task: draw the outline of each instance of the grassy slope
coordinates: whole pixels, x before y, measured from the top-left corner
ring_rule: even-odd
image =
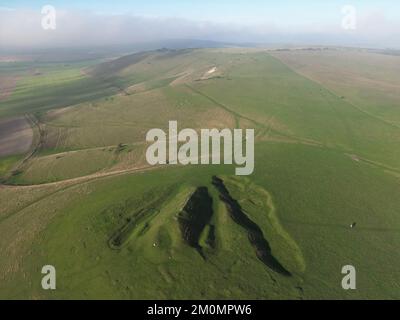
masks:
[[[4,157],[0,159],[0,177],[1,177],[9,172],[12,168],[14,164],[18,162],[21,158],[21,156],[7,156],[9,157]]]
[[[212,123],[210,119],[196,120],[188,115],[201,106],[207,105],[199,114],[211,109],[222,110],[221,118],[234,117],[236,124],[255,126],[260,133],[256,151],[256,173],[249,178],[268,193],[276,211],[277,223],[296,243],[305,261],[305,269],[291,278],[283,277],[268,269],[257,259],[244,231],[232,222],[211,183],[211,175],[232,174],[232,167],[194,167],[170,169],[103,179],[70,187],[59,185],[23,189],[17,194],[7,189],[0,189],[0,198],[9,200],[10,205],[0,210],[0,229],[2,236],[1,277],[5,284],[0,290],[0,297],[59,298],[84,297],[125,298],[398,298],[399,287],[395,280],[400,275],[395,267],[400,261],[395,245],[399,240],[398,198],[399,180],[392,172],[385,172],[382,167],[354,160],[345,153],[355,154],[391,166],[398,166],[396,142],[399,133],[396,129],[353,108],[349,104],[320,86],[293,72],[278,61],[264,53],[243,54],[214,50],[201,50],[181,57],[186,69],[194,59],[199,65],[181,86],[160,88],[153,92],[117,97],[94,105],[84,104],[48,119],[49,126],[69,126],[64,142],[56,147],[61,149],[116,144],[133,133],[130,129],[105,141],[101,134],[91,136],[89,123],[104,124],[101,131],[121,127],[121,121],[134,118],[134,111],[149,118],[142,130],[154,124],[162,127],[170,116],[179,116],[180,123],[195,127]],[[204,261],[197,252],[182,242],[175,217],[188,186],[207,185],[214,201],[217,248],[207,253],[208,261]],[[119,251],[111,250],[108,245],[109,238],[139,207],[166,193],[163,209],[152,222],[148,232]],[[260,211],[247,213],[262,227],[277,257],[292,256],[294,250],[278,241]],[[53,263],[58,269],[58,291],[50,293],[40,290],[40,266]],[[346,292],[340,288],[341,269],[344,264],[354,264],[358,271],[358,291]],[[119,72],[123,83],[129,74],[141,71],[150,80],[152,70],[147,60]],[[223,70],[223,77],[205,81],[193,81],[215,64]],[[174,55],[164,62],[166,79],[185,70],[173,64],[180,60]],[[61,178],[82,173],[68,173],[69,159],[64,159],[66,166],[55,167]],[[147,99],[163,100],[169,108],[152,103],[151,116],[145,107]],[[287,139],[286,143],[262,142],[275,134]],[[359,222],[356,231],[347,227],[353,221]],[[38,170],[36,179],[49,180]],[[235,121],[229,120],[224,126],[235,126]],[[53,153],[54,145],[45,152]],[[140,130],[134,137],[141,138]]]
[[[18,76],[18,81],[16,87],[11,95],[5,100],[0,102],[0,117],[8,116],[17,114],[32,113],[37,112],[42,113],[50,109],[68,106],[84,101],[88,101],[109,95],[118,92],[119,89],[100,79],[92,78],[84,74],[83,69],[94,62],[67,63],[39,63],[35,62],[27,63],[16,63],[0,65],[0,70]]]
[[[0,117],[7,117],[29,113],[34,114],[38,117],[50,109],[63,107],[78,103],[78,102],[92,100],[118,92],[117,88],[113,87],[108,83],[86,76],[83,72],[83,68],[94,63],[94,61],[83,61],[85,62],[62,63],[26,62],[0,63],[0,71],[4,77],[16,77],[17,83],[11,94],[7,98],[0,101]],[[11,168],[19,161],[15,161],[7,167]],[[10,163],[11,157],[6,160]],[[1,159],[2,162],[6,161]]]
[[[180,85],[169,86],[167,81],[162,88],[144,88],[145,91],[126,96],[116,96],[94,102],[84,103],[53,116],[43,117],[42,121],[46,124],[46,140],[44,154],[98,147],[106,147],[123,143],[141,142],[145,132],[153,126],[165,127],[168,120],[175,119],[186,126],[195,128],[216,126],[221,127],[231,126],[229,122],[221,124],[211,119],[225,119],[229,116],[234,118],[238,125],[256,127],[261,133],[278,134],[310,143],[319,144],[394,168],[399,168],[400,152],[397,147],[400,136],[400,129],[364,113],[326,89],[294,72],[266,53],[255,53],[249,54],[202,50],[172,55],[164,53],[154,53],[135,64],[116,68],[116,74],[111,73],[111,81],[129,82],[132,77],[136,76],[140,79],[170,78],[180,74],[186,74]],[[204,81],[197,81],[212,65],[217,65],[223,76]],[[46,181],[46,179],[32,179],[31,173],[18,179],[22,183]],[[40,165],[33,163],[29,171],[34,170],[33,176],[41,176]],[[107,163],[108,154],[104,154],[103,163]],[[93,172],[99,168],[94,160]],[[88,152],[82,152],[82,157],[86,157]],[[145,84],[156,80],[144,80]],[[81,174],[85,174],[88,170],[83,170]],[[164,71],[156,74],[156,70]],[[203,115],[209,115],[208,119]]]
[[[400,84],[400,57],[392,55],[372,53],[362,51],[350,50],[344,50],[340,51],[335,51],[313,52],[308,51],[284,52],[273,52],[274,55],[292,67],[297,71],[319,82],[362,110],[374,116],[399,126],[400,121],[399,108],[398,109],[400,98],[399,90]]]
[[[268,269],[256,258],[245,233],[227,216],[224,208],[210,182],[213,174],[230,174],[232,169],[221,167],[192,167],[171,169],[104,179],[70,188],[40,201],[5,220],[0,224],[5,246],[17,236],[18,240],[6,250],[13,259],[7,258],[4,265],[21,262],[0,291],[1,297],[63,298],[254,298],[398,298],[398,284],[394,280],[400,275],[396,267],[400,260],[396,249],[400,228],[397,216],[399,184],[398,180],[366,164],[355,162],[340,154],[315,147],[291,144],[263,143],[257,146],[259,162],[256,173],[250,179],[270,193],[281,224],[297,243],[305,259],[305,271],[292,278],[282,276]],[[182,242],[175,217],[182,202],[181,192],[188,186],[207,185],[214,199],[217,248],[207,253],[208,260],[204,261],[196,251]],[[163,212],[150,222],[150,231],[118,251],[109,249],[108,240],[124,221],[149,200],[164,196]],[[58,290],[52,293],[41,291],[39,265],[54,264],[58,271]],[[347,292],[340,288],[341,269],[344,264],[354,264],[358,271],[358,291]],[[24,227],[25,234],[10,230],[10,226],[17,222]],[[255,222],[268,212],[250,213]],[[352,220],[359,222],[356,231],[347,227]],[[267,237],[273,235],[266,225],[263,229]],[[290,251],[280,251],[278,255],[291,255]],[[32,235],[34,240],[32,245],[29,240]]]
[[[297,74],[275,59],[265,53],[261,53],[247,57],[237,57],[238,65],[228,75],[232,80],[217,79],[197,84],[197,88],[208,96],[222,104],[227,106],[236,113],[255,119],[265,127],[275,129],[292,136],[318,142],[330,148],[342,150],[396,168],[400,168],[400,151],[398,144],[400,137],[400,128],[394,127],[359,110],[321,86]],[[244,60],[252,60],[257,63],[248,63],[239,64]]]
[[[110,162],[109,147],[113,148],[120,143],[131,145],[137,142],[142,143],[146,132],[153,127],[165,128],[170,120],[176,120],[184,126],[193,128],[214,127],[232,127],[232,116],[227,112],[204,97],[193,92],[184,86],[167,86],[192,63],[192,72],[202,74],[213,64],[212,55],[203,54],[198,57],[196,53],[191,56],[188,52],[184,54],[186,62],[180,61],[181,55],[166,53],[153,53],[148,55],[152,58],[144,61],[139,60],[139,64],[130,65],[122,58],[124,68],[119,64],[113,69],[116,74],[107,69],[110,74],[107,78],[102,72],[86,71],[94,76],[93,81],[101,81],[109,84],[118,82],[125,83],[125,89],[143,78],[150,79],[143,82],[146,90],[130,95],[125,93],[50,112],[40,116],[44,132],[44,141],[39,153],[21,168],[22,173],[9,182],[20,184],[39,183],[75,177],[111,167],[133,165],[137,164],[137,158],[143,160],[141,155],[137,157],[135,149],[125,157],[119,157]],[[88,164],[83,167],[75,166],[74,161],[80,159]],[[104,152],[88,150],[94,148],[108,148]],[[58,156],[48,157],[48,154],[56,154],[61,152],[63,161]],[[56,168],[56,172],[47,172],[48,168]],[[70,151],[79,151],[69,154],[64,153]],[[99,70],[103,70],[104,66],[100,65]]]

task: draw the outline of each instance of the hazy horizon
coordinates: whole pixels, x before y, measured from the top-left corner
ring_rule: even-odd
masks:
[[[104,1],[53,1],[49,4],[56,9],[56,30],[44,30],[41,23],[43,16],[41,10],[46,3],[38,1],[20,1],[0,1],[0,49],[21,49],[26,50],[48,48],[130,45],[141,43],[179,39],[196,39],[210,41],[236,43],[264,43],[306,45],[334,45],[383,48],[400,48],[400,3],[393,1],[332,1],[328,3],[312,0],[302,2],[294,1],[282,1],[278,4],[268,1],[236,1],[232,3],[224,0],[217,3],[206,1],[163,1],[155,0],[144,3],[137,1],[113,1],[112,5]],[[345,6],[353,8],[356,20],[353,27],[347,29],[342,26],[347,13]]]

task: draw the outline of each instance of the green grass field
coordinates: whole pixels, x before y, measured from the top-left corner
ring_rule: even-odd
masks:
[[[41,64],[0,64],[1,69],[20,76],[12,95],[0,102],[0,116],[5,117],[27,113],[35,117],[39,134],[32,153],[21,162],[21,156],[0,159],[0,174],[5,180],[0,187],[0,298],[57,299],[89,298],[120,299],[399,299],[400,227],[400,129],[397,125],[399,98],[392,86],[400,86],[400,80],[394,71],[385,73],[400,58],[353,50],[310,53],[301,50],[290,52],[232,48],[228,49],[162,50],[128,56],[115,61]],[[177,120],[180,128],[252,128],[256,129],[255,172],[248,177],[236,177],[231,165],[149,167],[144,157],[146,132],[152,128],[168,128],[168,120]],[[41,290],[41,266],[53,264],[57,271],[57,291]],[[341,269],[346,265],[354,265],[357,271],[357,290],[343,290]],[[371,84],[366,78],[383,84],[370,92]],[[349,71],[345,58],[357,61]],[[343,84],[339,81],[344,70],[348,70]],[[318,62],[307,66],[311,58]],[[348,226],[357,221],[355,230]]]

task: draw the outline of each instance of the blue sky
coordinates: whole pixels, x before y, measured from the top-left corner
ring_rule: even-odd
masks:
[[[299,25],[313,23],[334,23],[341,14],[340,9],[345,5],[353,5],[361,12],[380,12],[390,19],[400,19],[400,1],[396,0],[282,0],[278,1],[258,0],[150,0],[143,1],[129,0],[46,0],[42,1],[14,0],[0,0],[0,7],[37,9],[48,3],[62,9],[85,10],[106,14],[129,14],[142,16],[175,17],[197,20],[205,20],[217,22],[232,22],[245,24],[264,23],[274,23],[278,25]]]
[[[0,43],[6,46],[64,46],[88,44],[110,44],[185,38],[234,42],[289,42],[361,46],[400,47],[400,1],[395,0],[210,0],[42,0],[0,0]],[[44,32],[41,27],[41,8],[45,5],[53,5],[57,11],[57,32]],[[354,6],[357,11],[357,30],[347,32],[342,26],[343,17],[342,8],[346,5]]]

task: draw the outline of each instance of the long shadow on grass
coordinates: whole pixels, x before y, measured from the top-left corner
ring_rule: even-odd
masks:
[[[285,269],[276,258],[272,255],[271,248],[267,240],[265,239],[262,231],[258,225],[248,218],[237,201],[232,198],[224,184],[220,178],[213,176],[212,182],[219,192],[220,198],[225,204],[229,214],[233,221],[245,229],[248,233],[248,237],[251,244],[255,249],[257,257],[269,268],[285,276],[291,276],[290,272]]]
[[[179,214],[178,220],[183,239],[190,246],[196,249],[203,258],[206,259],[200,241],[201,235],[205,228],[209,223],[213,214],[212,203],[212,199],[210,196],[206,187],[198,187],[187,202],[185,206]],[[214,242],[213,235],[213,228],[210,231],[211,238],[207,240],[212,244]]]

